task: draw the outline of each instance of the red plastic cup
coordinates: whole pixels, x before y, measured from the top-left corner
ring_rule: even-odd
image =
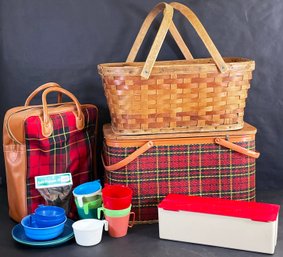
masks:
[[[133,192],[129,187],[118,185],[108,185],[102,189],[102,198],[104,207],[111,210],[119,210],[128,208],[131,204]]]
[[[128,228],[132,228],[134,224],[135,218],[135,214],[134,212],[130,212],[130,213],[124,216],[120,217],[110,217],[106,215],[105,216],[106,221],[107,219],[108,225],[108,232],[111,237],[119,238],[120,237],[126,236],[128,231]],[[132,216],[132,218],[129,217]]]

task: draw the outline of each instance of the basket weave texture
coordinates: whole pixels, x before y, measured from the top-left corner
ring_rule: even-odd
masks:
[[[244,58],[222,58],[198,19],[191,10],[179,3],[172,3],[168,5],[163,3],[158,5],[150,12],[143,25],[130,52],[126,63],[99,64],[98,69],[103,81],[104,89],[110,111],[112,128],[116,134],[137,134],[168,133],[177,132],[236,130],[243,127],[244,110],[252,76],[252,72],[255,67],[255,62]],[[172,20],[173,7],[180,11],[191,23],[205,44],[212,57],[204,59],[193,59],[189,51],[184,44]],[[164,10],[164,17],[146,62],[133,62],[151,22],[160,10]],[[187,60],[169,61],[155,61],[168,29],[170,31]],[[169,21],[165,30],[163,25],[165,20]],[[162,31],[164,35],[160,37]]]

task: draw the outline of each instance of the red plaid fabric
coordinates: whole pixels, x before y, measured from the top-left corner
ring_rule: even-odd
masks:
[[[147,222],[157,220],[157,206],[164,197],[171,193],[223,198],[228,199],[251,201],[255,200],[255,159],[223,147],[215,144],[193,144],[189,145],[173,145],[155,146],[122,169],[111,172],[106,171],[105,176],[106,182],[110,184],[119,184],[129,186],[134,192],[132,205],[138,222]],[[125,148],[119,147],[110,147],[104,144],[104,157],[107,166],[118,162],[122,160],[138,148],[132,147]],[[255,141],[241,142],[235,143],[250,150],[255,150]]]
[[[27,200],[28,212],[32,213],[37,206],[46,202],[35,187],[34,177],[36,176],[71,172],[73,181],[73,187],[90,180],[91,173],[93,172],[93,159],[96,136],[96,126],[97,108],[85,108],[83,111],[85,118],[85,128],[77,131],[74,112],[68,112],[49,115],[53,123],[53,134],[47,138],[42,136],[41,127],[41,122],[39,116],[33,116],[26,119],[25,124],[25,131],[27,158]],[[77,210],[72,200],[71,209],[69,215],[71,218]]]

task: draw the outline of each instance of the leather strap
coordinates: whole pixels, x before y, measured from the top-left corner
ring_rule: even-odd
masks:
[[[49,83],[44,84],[40,86],[31,93],[26,100],[24,106],[29,106],[30,104],[30,103],[35,96],[42,91],[48,88],[53,87],[62,87],[58,84],[53,82],[49,82]],[[58,103],[62,103],[62,93],[58,93]]]
[[[169,8],[167,4],[161,3],[160,3],[154,7],[147,16],[142,25],[133,45],[127,58],[126,62],[134,62],[138,52],[150,27],[152,23],[159,13],[164,10]],[[169,30],[180,49],[182,53],[187,60],[191,60],[194,58],[193,57],[191,53],[187,47],[182,37],[176,27],[173,21],[172,20],[171,26],[170,24]],[[167,14],[166,12],[164,15]]]
[[[110,172],[118,170],[124,167],[130,163],[144,153],[149,149],[154,146],[154,142],[152,141],[148,141],[147,143],[143,145],[124,159],[120,161],[117,163],[110,165],[106,165],[102,154],[101,156],[102,162],[105,169],[105,170]],[[215,143],[224,147],[228,148],[232,150],[251,157],[254,158],[258,158],[260,155],[260,153],[253,151],[247,149],[228,141],[221,138],[215,138]]]
[[[104,167],[106,171],[114,171],[119,169],[127,165],[134,160],[144,153],[149,149],[153,147],[154,145],[155,144],[151,141],[148,141],[148,142],[139,148],[134,152],[121,161],[117,163],[110,165],[107,166],[105,163],[103,156],[101,155],[102,162]]]
[[[193,11],[191,9],[184,5],[176,2],[169,3],[173,8],[177,10],[185,16],[191,24],[205,45],[207,49],[211,55],[213,59],[221,73],[227,72],[229,68],[225,62],[208,34],[200,21]]]
[[[78,130],[82,130],[84,127],[84,116],[82,112],[80,103],[74,95],[68,91],[62,88],[58,87],[51,87],[43,91],[42,98],[43,115],[42,126],[42,132],[43,136],[48,137],[53,133],[53,126],[52,121],[49,116],[48,111],[47,101],[46,98],[49,93],[54,92],[59,92],[66,95],[70,98],[72,99],[76,106],[77,111],[76,120],[76,126]]]
[[[253,158],[259,158],[260,154],[259,152],[252,151],[242,147],[233,143],[228,141],[221,138],[216,138],[215,141],[215,143],[222,146],[230,149],[245,155],[249,156]]]

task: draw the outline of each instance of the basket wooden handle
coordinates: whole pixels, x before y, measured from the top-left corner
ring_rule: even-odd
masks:
[[[211,39],[207,32],[198,18],[192,10],[186,6],[177,2],[173,2],[169,4],[173,7],[173,8],[177,10],[185,16],[191,24],[203,42],[213,59],[221,73],[227,72],[228,68],[228,67]]]
[[[154,7],[147,16],[144,21],[137,36],[128,56],[126,62],[134,62],[138,52],[150,27],[152,23],[157,16],[160,12],[165,10],[166,9],[171,8],[168,4],[162,3],[160,3]],[[176,27],[173,21],[172,20],[169,30],[182,53],[187,60],[192,60],[193,58],[192,54],[191,53],[185,43],[182,37]],[[169,13],[169,16],[171,12],[165,11],[167,12],[164,12],[164,18],[167,19],[172,19],[172,17],[166,17]]]
[[[82,130],[84,127],[84,116],[82,112],[80,103],[74,95],[68,91],[62,88],[58,87],[50,87],[43,92],[42,97],[43,116],[42,125],[42,132],[43,136],[48,137],[53,133],[53,126],[52,121],[49,116],[48,111],[47,101],[46,99],[47,95],[51,92],[58,92],[66,95],[70,98],[72,99],[76,106],[77,112],[75,119],[76,117],[76,126],[78,130]]]
[[[35,96],[42,91],[48,88],[53,87],[62,87],[58,84],[53,82],[49,82],[49,83],[44,84],[40,86],[31,93],[28,97],[25,102],[25,105],[23,106],[29,106],[30,104],[30,103]],[[61,103],[62,101],[62,93],[58,93],[58,103]]]
[[[223,73],[229,69],[213,42],[200,21],[191,9],[184,5],[176,2],[173,2],[169,4],[175,9],[182,13],[186,17],[193,27],[203,42],[212,57],[220,72]],[[156,61],[159,52],[163,43],[165,36],[167,32],[170,27],[172,21],[168,20],[173,18],[167,13],[172,11],[168,8],[164,10],[164,17],[154,41],[144,65],[141,74],[141,76],[147,79],[149,78],[152,69]]]
[[[118,170],[124,167],[130,163],[155,145],[153,141],[148,141],[147,143],[143,145],[124,159],[120,161],[117,163],[110,165],[106,165],[102,154],[101,155],[102,162],[105,170],[110,172]],[[230,149],[237,152],[241,153],[241,154],[249,156],[253,158],[258,158],[260,154],[260,153],[253,151],[247,149],[233,143],[221,138],[215,138],[214,141],[217,144]]]
[[[173,14],[174,10],[171,6],[165,3],[160,3],[156,8],[160,13],[160,9],[164,8],[163,14],[164,14],[163,18],[161,22],[160,26],[153,43],[146,60],[145,64],[141,73],[141,77],[147,78],[149,77],[154,64],[157,58],[157,57],[166,35],[172,22]],[[131,52],[130,55],[131,57]]]

